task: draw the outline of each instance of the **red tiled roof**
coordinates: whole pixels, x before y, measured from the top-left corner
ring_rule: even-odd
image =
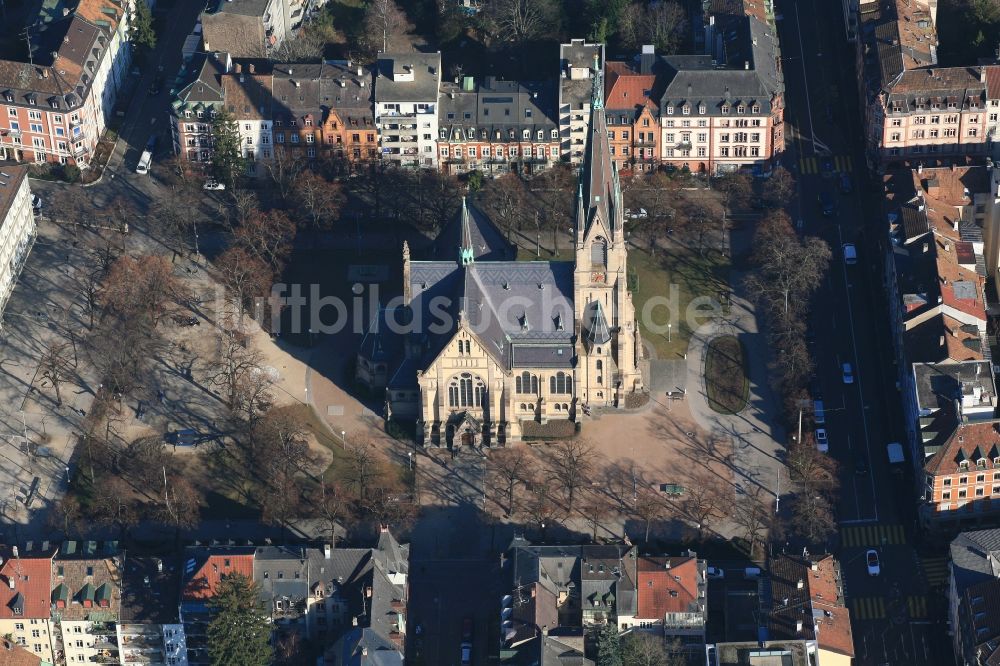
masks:
[[[992,468],[994,452],[1000,452],[1000,427],[995,422],[960,424],[952,433],[944,445],[927,460],[924,467],[926,472],[932,474],[956,474],[959,470],[959,461],[968,460],[970,464],[970,472],[976,472],[976,461],[972,458],[980,455],[987,460],[987,467]],[[975,455],[978,447],[979,454]]]
[[[646,557],[638,559],[637,568],[637,576],[638,618],[647,619],[663,618],[666,613],[679,613],[697,612],[698,594],[699,574],[696,558],[689,557],[679,558],[654,558]],[[665,567],[669,561],[670,568]]]
[[[50,614],[50,595],[51,557],[26,557],[14,558],[7,552],[3,552],[4,561],[0,569],[0,619],[12,619],[16,617],[31,618],[48,618]],[[12,607],[19,594],[23,607],[23,614],[15,615]],[[9,583],[13,580],[14,584],[13,589]]]
[[[41,663],[41,658],[5,638],[0,640],[0,666],[39,666]]]
[[[606,92],[605,109],[634,109],[638,107],[649,105],[656,106],[650,96],[656,81],[655,75],[648,75],[636,74],[621,70],[621,68],[613,68],[614,75],[609,75],[606,86]]]
[[[253,579],[253,554],[213,554],[208,557],[200,567],[192,575],[184,586],[183,595],[184,600],[206,600],[214,596],[216,588],[223,577],[232,574],[240,574]]]
[[[1000,66],[995,65],[985,67],[986,73],[987,97],[989,99],[997,99],[1000,94]]]

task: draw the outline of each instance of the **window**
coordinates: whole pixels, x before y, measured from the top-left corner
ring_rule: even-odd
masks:
[[[18,631],[23,631],[24,629],[24,624],[22,623],[15,623],[15,630]]]
[[[40,631],[36,629],[31,631],[31,634],[33,638],[39,638],[40,636]]]
[[[992,494],[996,495],[1000,495],[1000,486],[993,486],[992,489]]]
[[[917,124],[926,124],[927,118],[926,116],[918,116],[914,118],[914,123]]]
[[[316,137],[312,134],[307,134],[305,138],[306,138],[306,144],[310,144],[314,143]]]
[[[251,137],[246,137],[246,144],[249,145],[253,145],[253,138]]]
[[[524,394],[537,394],[539,387],[537,375],[533,375],[526,371],[516,378],[516,392]]]
[[[615,140],[616,136],[615,131],[610,131],[609,130],[608,135],[609,140]]]
[[[985,475],[983,474],[979,474],[976,479],[976,483],[984,483],[985,481]]]
[[[602,266],[606,265],[607,253],[607,243],[601,236],[594,239],[591,248],[591,264],[597,266]]]
[[[978,132],[977,128],[969,128],[968,131],[968,136],[971,137],[975,137],[977,136]]]
[[[745,106],[741,105],[740,104],[737,108],[737,114],[741,114],[740,115],[744,114],[746,110]]]
[[[897,132],[893,132],[890,136],[890,141],[896,142],[901,140],[901,133]]]
[[[707,151],[705,147],[698,147],[697,150],[697,156],[701,158],[702,158],[706,157],[707,153]]]
[[[942,493],[942,500],[950,500],[951,498],[951,493],[950,491],[946,491]]]
[[[977,487],[975,493],[977,497],[981,497],[984,496],[984,488],[980,487]]]
[[[957,130],[953,128],[946,128],[944,131],[944,136],[947,137],[956,137],[957,135]]]
[[[952,479],[950,478],[945,478],[943,481],[943,486],[948,487],[952,485]]]
[[[42,644],[36,643],[34,644],[33,645],[33,651],[37,653],[41,652],[42,650]]]
[[[698,133],[697,136],[697,140],[702,143],[707,141],[707,133]]]
[[[965,489],[960,489],[958,493],[959,500],[967,497],[967,490]]]
[[[291,143],[295,144],[299,143],[300,139],[299,135],[295,133],[292,133],[290,139],[291,139]]]
[[[966,485],[968,482],[968,477],[966,476],[961,476],[959,479],[959,484],[962,485]]]
[[[282,144],[286,143],[285,142],[285,137],[284,133],[279,133],[276,135],[277,143]]]
[[[42,133],[43,129],[42,125],[37,123],[30,123],[29,127],[31,132],[36,133]]]
[[[571,376],[561,371],[550,377],[550,394],[572,394],[572,380]]]

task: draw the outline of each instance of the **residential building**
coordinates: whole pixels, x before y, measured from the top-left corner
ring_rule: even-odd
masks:
[[[831,554],[814,559],[780,554],[771,558],[769,565],[772,607],[768,621],[768,640],[791,641],[805,641],[807,654],[814,655],[817,666],[850,666],[855,655],[850,615],[844,597],[842,576],[839,563]]]
[[[329,159],[344,160],[355,166],[362,162],[378,159],[378,136],[374,119],[373,71],[370,67],[348,61],[326,61],[320,79],[321,107],[324,113],[322,121],[322,156]]]
[[[297,634],[300,642],[311,638],[307,621],[308,606],[313,597],[310,593],[310,568],[305,549],[292,546],[264,546],[256,548],[253,561],[253,580],[257,583],[261,599],[273,625],[277,640],[287,639],[291,634]]]
[[[415,53],[380,53],[378,57],[375,85],[375,122],[378,129],[381,157],[400,166],[437,167],[438,97],[441,81],[441,53]]]
[[[485,217],[474,215],[463,205],[460,235],[436,242],[439,249],[457,250],[449,260],[411,261],[408,244],[403,247],[403,305],[381,315],[395,323],[376,322],[359,354],[358,365],[375,363],[388,366],[383,376],[391,378],[386,396],[388,416],[417,419],[417,438],[425,445],[493,445],[520,440],[525,430],[571,432],[582,415],[582,405],[619,406],[626,395],[643,387],[638,358],[641,347],[628,280],[623,204],[617,168],[611,156],[603,109],[603,85],[595,85],[588,145],[576,205],[575,262],[521,262],[490,260],[504,254],[489,242],[502,237]],[[380,350],[381,362],[368,357],[369,350]]]
[[[224,52],[238,58],[266,58],[281,59],[277,55],[278,49],[286,39],[292,38],[292,8],[290,0],[214,0],[201,15],[203,49],[207,52]]]
[[[223,108],[225,97],[223,79],[233,66],[232,60],[228,53],[198,53],[192,60],[187,69],[191,78],[183,83],[171,105],[171,132],[174,151],[177,156],[190,162],[205,165],[211,163],[212,151],[212,123],[215,114]]]
[[[275,64],[273,70],[273,126],[275,153],[282,159],[298,159],[303,157],[312,161],[317,157],[319,147],[322,143],[322,125],[325,114],[321,102],[321,92],[320,79],[325,65],[319,64]]]
[[[54,630],[50,620],[50,580],[52,565],[52,553],[24,553],[13,547],[0,550],[0,620],[0,634],[6,640],[21,647],[42,661],[54,663],[57,659],[62,660],[63,654],[54,643]]]
[[[908,447],[917,482],[923,520],[930,523],[967,519],[990,510],[991,487],[958,488],[963,478],[959,459],[979,460],[976,445],[986,446],[997,403],[987,333],[986,270],[984,228],[988,213],[983,202],[989,175],[984,167],[947,167],[892,170],[885,177],[889,241],[885,266],[898,379],[907,425]]]
[[[132,53],[128,32],[133,5],[130,0],[82,0],[75,10],[62,16],[43,15],[28,36],[34,55],[31,62],[0,61],[0,159],[71,164],[84,168],[88,165],[124,84]]]
[[[0,169],[0,317],[1,317],[36,238],[36,224],[34,216],[31,191],[29,185],[27,166],[11,165]]]
[[[444,82],[441,86],[438,109],[439,132],[437,145],[440,168],[447,173],[459,174],[477,169],[491,176],[513,171],[529,176],[559,161],[560,145],[555,109],[556,93],[554,82],[524,82],[502,81],[490,76],[479,82],[468,76],[463,78],[462,83]]]
[[[503,557],[511,591],[502,599],[501,662],[513,664],[543,663],[556,665],[593,663],[584,659],[584,633],[605,624],[611,624],[624,630],[632,625],[637,612],[636,599],[636,553],[633,547],[620,545],[536,546],[518,537]]]
[[[185,634],[178,613],[180,583],[179,568],[173,562],[150,556],[139,556],[123,552],[121,558],[121,603],[116,631],[121,666],[187,666],[188,662]]]
[[[637,612],[630,626],[646,631],[652,631],[670,641],[679,641],[684,648],[693,652],[701,652],[705,643],[707,615],[706,580],[707,561],[698,559],[694,552],[681,557],[660,557],[642,556],[637,559],[636,588]],[[626,623],[621,622],[623,630]]]
[[[560,144],[560,153],[563,160],[575,165],[580,165],[584,162],[590,119],[595,73],[605,69],[604,43],[593,44],[581,39],[574,39],[568,44],[560,44],[560,73],[558,97],[558,119]]]
[[[987,151],[988,117],[987,74],[983,66],[937,67],[938,40],[934,19],[936,11],[934,0],[894,0],[886,3],[862,3],[859,8],[860,32],[857,51],[858,86],[863,108],[866,137],[866,154],[870,165],[881,170],[893,164],[934,164],[939,160],[985,155]]]
[[[808,643],[804,640],[794,641],[779,641],[738,642],[721,643],[707,647],[706,657],[715,660],[710,662],[716,666],[750,666],[779,664],[783,666],[816,666],[815,652],[810,652]]]
[[[626,62],[607,62],[605,88],[606,101],[605,111],[611,155],[620,171],[650,172],[658,168],[661,160],[660,142],[661,138],[656,77],[653,73],[641,74],[635,71]]]
[[[960,533],[950,544],[949,583],[948,595],[949,609],[948,624],[952,639],[957,664],[974,665],[995,663],[1000,656],[1000,530],[991,529]]]
[[[219,584],[224,577],[237,574],[253,579],[255,547],[250,546],[197,546],[186,549],[182,578],[179,611],[179,620],[183,625],[187,648],[188,663],[192,665],[206,665],[210,663],[206,632],[212,614],[208,602],[214,595]]]
[[[52,561],[50,582],[51,598],[51,620],[56,650],[64,653],[65,664],[100,661],[120,661],[116,624],[120,618],[121,598],[121,580],[120,557],[116,542],[99,543],[92,541],[64,541]]]
[[[273,77],[271,73],[257,73],[255,63],[244,64],[235,62],[232,73],[221,77],[224,106],[235,122],[240,138],[243,154],[247,161],[248,176],[257,176],[257,159],[268,160],[272,158],[272,132],[273,102],[272,93]]]

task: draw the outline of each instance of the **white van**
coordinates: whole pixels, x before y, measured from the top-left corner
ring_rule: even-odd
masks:
[[[136,167],[136,173],[141,174],[147,174],[152,160],[152,152],[149,150],[144,150]]]

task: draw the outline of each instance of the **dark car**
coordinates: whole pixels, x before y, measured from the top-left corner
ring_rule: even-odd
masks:
[[[158,139],[157,135],[153,134],[148,138],[146,146],[146,150],[151,153],[155,152],[156,144],[157,146]]]
[[[855,458],[855,473],[859,475],[863,475],[867,474],[869,470],[868,465],[867,457],[863,454],[858,454]]]
[[[154,78],[148,90],[148,95],[155,96],[160,94],[164,80],[162,74],[157,74]]]
[[[853,191],[853,187],[852,180],[849,174],[845,173],[841,173],[839,180],[839,186],[841,194],[848,194]]]
[[[829,158],[824,158],[821,162],[821,173],[823,178],[831,178],[835,172],[833,160]]]
[[[821,192],[818,196],[818,200],[823,216],[833,216],[836,212],[836,204],[832,195],[828,192]]]

